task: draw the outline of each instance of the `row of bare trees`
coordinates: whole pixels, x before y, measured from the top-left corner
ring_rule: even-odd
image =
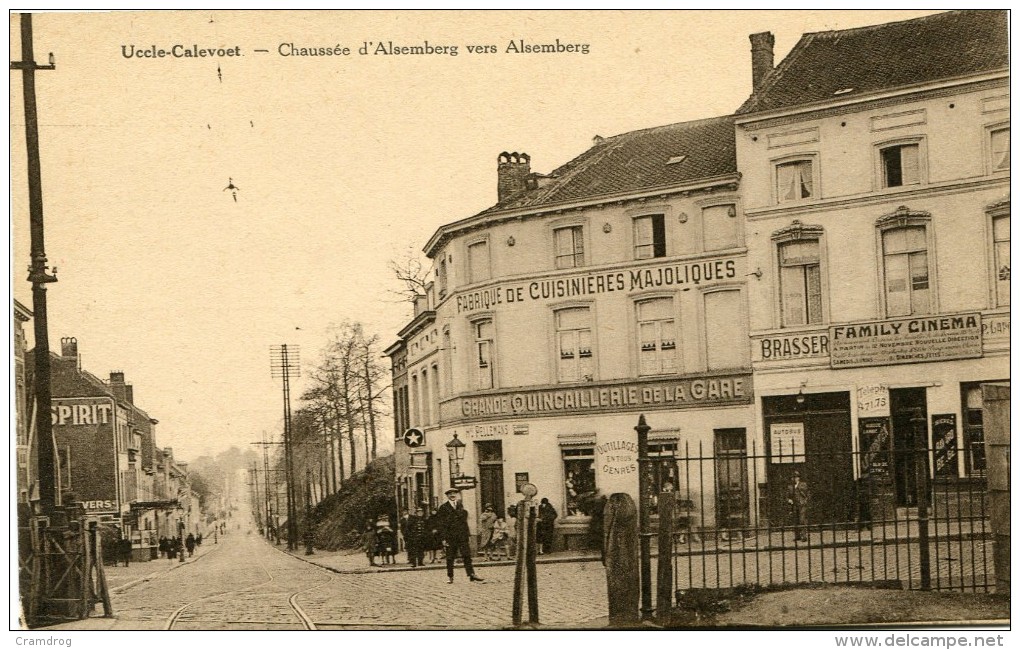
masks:
[[[386,398],[390,383],[388,370],[383,365],[379,335],[367,334],[362,323],[346,321],[329,328],[327,341],[311,369],[306,371],[312,384],[302,395],[291,417],[291,438],[297,503],[302,503],[310,492],[312,505],[338,491],[343,482],[375,459],[379,451],[379,435],[389,412]],[[284,479],[282,448],[275,462],[278,480]]]

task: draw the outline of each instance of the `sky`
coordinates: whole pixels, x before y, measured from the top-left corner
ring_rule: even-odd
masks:
[[[36,61],[53,52],[57,69],[36,73],[47,254],[60,282],[48,286],[50,348],[59,352],[61,337],[76,337],[84,368],[103,379],[119,369],[134,386],[135,402],[158,421],[157,442],[185,460],[279,434],[282,427],[281,386],[270,374],[270,345],[299,346],[304,369],[291,390],[300,396],[333,322],[359,321],[387,347],[412,314],[391,292],[401,289],[386,264],[411,246],[417,253],[440,225],[476,214],[496,202],[496,158],[501,151],[527,152],[534,172],[549,172],[588,149],[595,136],[732,113],[751,92],[750,33],[773,31],[777,65],[804,32],[841,29],[917,17],[931,11],[859,11],[289,12],[193,11],[176,12],[46,13],[33,19]],[[11,207],[13,296],[31,309],[24,119],[20,75],[11,72]],[[457,45],[457,56],[376,54],[379,43],[422,47]],[[508,43],[585,44],[589,53],[507,53]],[[173,57],[172,47],[239,49],[240,57]],[[292,48],[350,48],[350,55],[304,57],[279,54]],[[18,18],[11,16],[11,60],[21,59]],[[169,51],[163,59],[123,55],[152,49]],[[493,45],[495,54],[469,53],[467,45]]]

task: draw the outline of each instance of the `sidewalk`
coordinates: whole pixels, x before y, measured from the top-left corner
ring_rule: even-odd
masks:
[[[409,571],[446,570],[446,560],[437,555],[436,561],[430,564],[427,557],[423,567],[412,567],[408,564],[405,553],[398,553],[395,564],[370,566],[364,553],[359,550],[351,550],[331,551],[316,549],[313,555],[305,555],[302,547],[289,553],[284,545],[274,547],[280,551],[338,573],[351,574],[384,573]],[[536,564],[552,564],[578,562],[600,562],[600,554],[594,551],[561,551],[538,556]],[[515,559],[490,561],[481,555],[477,555],[472,558],[475,567],[515,566]]]
[[[196,547],[194,555],[188,558],[185,550],[185,560],[182,564],[179,557],[172,561],[162,557],[146,562],[132,562],[126,567],[122,565],[115,566],[103,565],[107,586],[111,594],[119,594],[140,583],[156,579],[161,576],[180,567],[187,566],[202,559],[205,555],[219,548],[217,544],[204,541],[203,545]],[[95,605],[94,615],[86,619],[65,622],[36,629],[49,631],[110,630],[139,630],[140,621],[134,621],[122,624],[117,617],[115,607],[113,617],[102,617],[102,603]],[[155,621],[153,629],[161,629],[162,621]]]

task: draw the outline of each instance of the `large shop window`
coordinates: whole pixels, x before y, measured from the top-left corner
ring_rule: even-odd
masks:
[[[702,210],[703,242],[705,251],[719,250],[739,246],[739,223],[734,203],[706,207]]]
[[[992,221],[995,271],[995,293],[997,306],[1010,306],[1010,227],[1009,214],[994,217]]]
[[[492,320],[485,320],[477,321],[473,324],[475,337],[476,359],[475,387],[479,389],[485,389],[494,387],[494,329]]]
[[[968,475],[979,475],[984,474],[986,467],[986,461],[983,425],[983,401],[980,384],[964,384],[962,388],[963,396],[963,427],[966,463],[966,470]]]
[[[815,197],[813,159],[803,159],[780,163],[775,166],[776,190],[777,203],[793,202]]]
[[[590,309],[586,307],[560,309],[555,312],[558,354],[558,381],[565,382],[591,381],[594,375],[592,330]]]
[[[657,214],[638,217],[633,220],[634,236],[634,257],[639,260],[662,257],[666,256],[665,218],[663,214]]]
[[[704,330],[706,334],[706,347],[707,369],[712,370],[743,368],[749,367],[749,341],[745,318],[743,314],[741,293],[739,289],[720,290],[704,294]]]
[[[929,314],[932,310],[926,228],[922,225],[911,225],[883,230],[882,237],[886,307],[887,316],[904,316]]]
[[[468,246],[468,283],[473,283],[487,280],[491,277],[490,268],[490,259],[487,239],[473,243]]]
[[[639,346],[639,371],[641,375],[657,375],[677,372],[677,353],[676,344],[677,340],[674,309],[672,298],[657,298],[637,303],[637,311]]]
[[[820,265],[820,246],[818,238],[780,243],[778,250],[781,311],[783,327],[817,324],[822,322],[822,289]]]
[[[566,516],[583,514],[581,510],[581,499],[595,491],[594,446],[579,446],[575,447],[564,447],[561,451],[564,470],[565,506],[565,512]]]
[[[583,226],[578,225],[560,228],[553,230],[555,250],[555,265],[557,269],[563,269],[579,267],[584,265],[584,255]]]
[[[1010,129],[1007,125],[1006,127],[993,129],[989,132],[990,144],[990,153],[991,157],[990,164],[992,171],[1002,171],[1010,169]]]

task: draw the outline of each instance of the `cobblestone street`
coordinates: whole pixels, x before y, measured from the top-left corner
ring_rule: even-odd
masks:
[[[364,572],[364,556],[322,552],[308,558],[333,570],[307,562],[299,552],[294,557],[256,536],[238,531],[220,538],[218,546],[207,544],[183,564],[163,559],[107,569],[116,621],[105,625],[98,619],[60,625],[60,629],[92,629],[101,624],[106,629],[282,630],[288,629],[497,629],[511,625],[513,565],[480,565],[478,572],[486,581],[471,584],[458,565],[454,584],[447,584],[445,566],[438,562],[423,569]],[[589,625],[607,616],[605,573],[599,561],[541,563],[538,568],[541,623],[565,628]]]

